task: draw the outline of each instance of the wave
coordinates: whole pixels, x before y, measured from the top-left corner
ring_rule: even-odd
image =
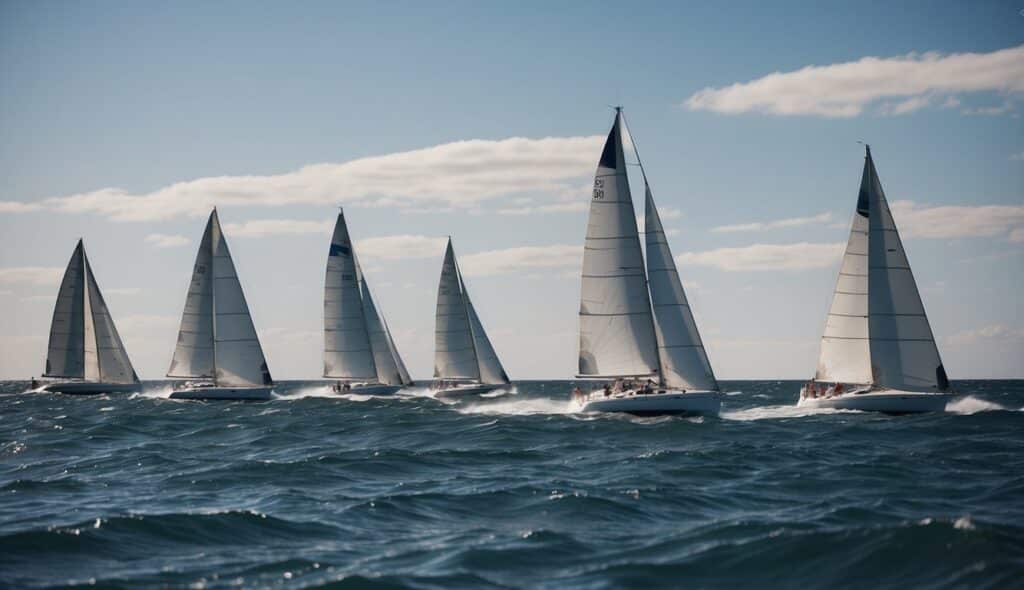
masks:
[[[945,411],[960,414],[969,415],[981,412],[998,411],[1014,411],[1012,409],[995,402],[982,399],[969,395],[957,399],[947,404]]]
[[[846,410],[826,408],[799,407],[795,405],[781,405],[777,406],[759,406],[740,410],[722,411],[720,417],[727,420],[746,421],[751,421],[771,419],[780,419],[799,418],[822,415],[861,413],[855,410]]]

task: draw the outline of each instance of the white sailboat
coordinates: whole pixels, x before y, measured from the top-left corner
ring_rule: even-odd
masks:
[[[449,397],[485,393],[510,385],[510,381],[493,347],[471,302],[455,258],[452,243],[449,237],[439,284],[436,312],[435,335],[435,364],[433,389],[436,395]]]
[[[41,381],[33,380],[33,390],[69,394],[93,394],[131,392],[139,390],[140,382],[131,364],[95,278],[85,252],[83,242],[79,240],[64,274],[58,294],[50,330],[46,368]]]
[[[175,388],[170,398],[182,399],[271,400],[273,383],[215,208],[209,218],[198,251],[181,321],[176,347],[167,377],[189,379]]]
[[[952,393],[913,275],[871,156],[870,148],[866,147],[865,161],[857,206],[821,343],[819,363],[814,379],[801,390],[798,406],[903,413],[943,411]]]
[[[324,377],[338,381],[333,387],[335,392],[357,393],[367,395],[392,395],[404,386],[412,385],[412,381],[398,353],[386,324],[379,314],[360,266],[349,235],[343,212],[339,212],[332,238],[327,262],[324,297]]]
[[[596,171],[583,259],[580,316],[579,378],[609,381],[603,388],[586,393],[575,390],[572,403],[581,411],[623,412],[641,415],[674,414],[718,414],[722,398],[687,300],[648,183],[644,173],[646,204],[645,229],[647,252],[646,267],[639,240],[636,218],[627,175],[623,137],[627,133],[620,108],[616,110],[616,119],[610,131]]]

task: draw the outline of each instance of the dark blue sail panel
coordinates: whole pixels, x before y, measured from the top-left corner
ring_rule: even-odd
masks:
[[[342,255],[346,257],[351,257],[351,249],[349,246],[340,244],[331,244],[329,254],[329,256],[335,256]]]
[[[618,126],[617,119],[608,136],[599,162],[599,166],[611,169],[617,169],[617,161],[616,146],[618,142]]]

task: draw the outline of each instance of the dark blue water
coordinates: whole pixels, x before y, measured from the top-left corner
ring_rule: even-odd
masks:
[[[517,394],[452,406],[415,394],[389,398],[332,398],[314,384],[281,384],[283,399],[267,403],[183,402],[166,400],[167,386],[150,382],[144,394],[127,397],[75,397],[20,393],[25,383],[0,383],[0,583],[6,587],[97,586],[418,588],[503,587],[588,588],[690,586],[900,588],[1021,586],[1024,572],[1024,381],[958,382],[962,397],[947,414],[897,417],[851,412],[809,412],[793,409],[798,382],[733,382],[720,419],[567,415],[568,382],[519,382]]]

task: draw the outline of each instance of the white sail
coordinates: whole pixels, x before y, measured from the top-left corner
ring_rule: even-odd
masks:
[[[401,372],[405,365],[400,365],[400,358],[394,346],[387,328],[378,311],[366,280],[356,257],[356,272],[359,284],[364,317],[369,334],[369,338],[376,370],[376,380],[386,385],[404,385],[410,382]]]
[[[466,304],[461,286],[461,281],[456,264],[451,239],[449,239],[442,268],[438,291],[435,324],[435,362],[434,377],[438,379],[458,379],[479,380],[481,377],[476,348]]]
[[[385,334],[387,338],[389,348],[392,352],[398,371],[401,380],[401,384],[406,385],[410,385],[414,383],[400,355],[394,342],[389,328],[385,320],[381,319],[384,325]]]
[[[138,380],[97,283],[88,260],[83,251],[83,256],[85,264],[88,308],[87,325],[91,323],[91,331],[94,337],[97,369],[96,374],[99,381],[106,383],[134,383]]]
[[[640,245],[634,208],[629,188],[622,142],[621,113],[617,112],[615,121],[609,134],[596,171],[583,258],[580,313],[579,375],[584,376],[611,376],[650,375],[659,373],[658,354],[642,253]]]
[[[202,238],[183,314],[177,346],[168,377],[212,378],[217,385],[232,387],[247,387],[273,384],[231,256],[222,232],[216,209],[211,214]]]
[[[510,381],[487,335],[471,301],[463,283],[462,286],[478,359],[481,383],[489,384],[508,384]]]
[[[948,391],[949,384],[920,295],[870,153],[867,147],[864,175],[868,182],[869,219],[868,240],[868,318],[873,382],[876,387],[912,391]]]
[[[648,278],[653,309],[663,384],[671,388],[706,390],[718,390],[718,386],[697,328],[692,311],[687,299],[650,189],[645,183],[645,235]]]
[[[828,313],[821,343],[819,361],[815,377],[815,381],[863,384],[872,383],[871,356],[869,342],[868,313],[868,245],[869,193],[871,183],[869,169],[865,164],[856,210],[854,214],[849,237],[834,291],[832,305]]]
[[[327,263],[324,297],[324,377],[351,380],[376,380],[378,374],[362,297],[354,252],[343,213],[339,213],[334,230]]]
[[[866,384],[905,391],[947,391],[949,385],[920,296],[876,171],[870,152],[867,148],[856,212],[822,340],[820,357],[815,379],[819,381]]]

